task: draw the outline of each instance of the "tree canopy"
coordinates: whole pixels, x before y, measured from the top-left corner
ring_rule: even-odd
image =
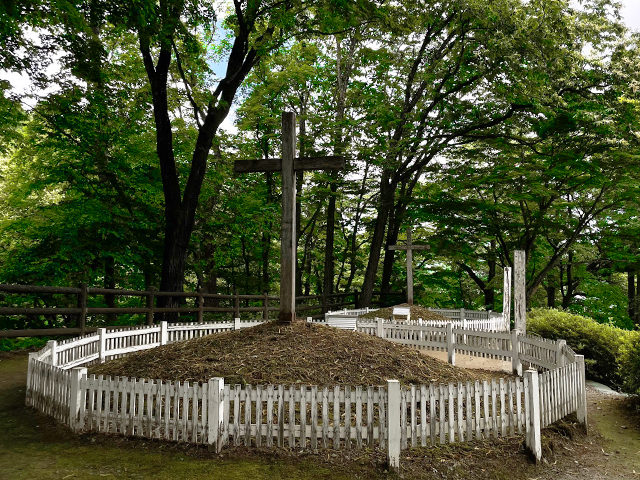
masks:
[[[412,225],[416,240],[432,245],[430,252],[416,254],[416,299],[435,306],[498,308],[503,267],[511,265],[514,249],[526,250],[528,265],[527,291],[530,305],[556,305],[629,327],[640,320],[638,262],[638,164],[639,74],[638,37],[619,22],[613,0],[588,0],[578,8],[567,0],[424,0],[391,4],[374,0],[347,0],[224,2],[171,0],[116,3],[103,0],[4,3],[0,11],[0,69],[28,77],[32,88],[21,91],[0,80],[0,281],[64,285],[83,281],[108,287],[158,288],[169,292],[198,287],[212,293],[238,290],[250,294],[277,291],[279,279],[279,176],[268,173],[236,177],[231,166],[236,158],[266,158],[279,156],[279,116],[284,109],[298,113],[299,155],[344,155],[348,161],[345,173],[298,172],[298,294],[315,294],[361,290],[361,304],[370,305],[374,289],[400,290],[407,274],[390,245],[397,244]],[[231,114],[235,127],[223,129]]]

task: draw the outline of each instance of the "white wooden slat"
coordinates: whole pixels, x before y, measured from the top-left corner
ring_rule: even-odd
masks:
[[[306,440],[307,422],[307,388],[305,385],[301,385],[300,388],[300,437],[300,448],[305,449],[307,444]]]
[[[467,381],[465,387],[465,392],[466,396],[465,403],[466,432],[466,440],[470,442],[473,438],[473,417],[472,390],[473,386],[472,386],[471,382]]]
[[[429,422],[427,418],[427,399],[429,398],[427,386],[425,385],[421,385],[420,390],[420,420],[421,418],[420,426],[421,424],[420,434],[421,440],[420,445],[424,447],[427,445],[428,428]]]
[[[311,431],[310,448],[315,451],[317,449],[318,423],[318,388],[316,385],[312,385],[310,390],[311,392],[311,415],[310,419],[311,423]]]
[[[335,386],[333,392],[333,439],[332,444],[334,449],[339,449],[340,447],[340,388],[339,386]]]
[[[505,386],[504,379],[500,377],[499,382],[499,386],[500,408],[500,433],[502,437],[506,436],[507,430],[507,416],[505,406],[506,401],[505,398]]]
[[[233,391],[233,401],[234,405],[233,410],[233,439],[236,446],[240,445],[241,440],[240,433],[240,405],[241,407],[240,397],[241,385],[235,384]]]
[[[477,379],[474,384],[474,397],[475,413],[474,417],[475,431],[475,439],[479,441],[482,437],[481,430],[481,417],[480,390],[480,383]]]
[[[455,416],[454,409],[454,399],[456,387],[453,383],[446,386],[447,390],[448,396],[448,443],[454,443],[455,439],[455,425],[454,420]]]
[[[388,430],[387,427],[387,408],[386,408],[388,399],[387,392],[385,388],[381,386],[378,389],[378,393],[379,403],[378,401],[379,415],[380,434],[379,436],[380,448],[384,449],[387,445]]]
[[[373,448],[374,442],[374,395],[374,387],[370,385],[367,389],[367,445],[369,448]]]
[[[274,386],[272,385],[267,385],[267,397],[266,428],[266,447],[273,447],[273,408]]]
[[[446,441],[445,406],[445,385],[440,384],[438,389],[438,393],[439,427],[439,432],[440,434],[439,443],[445,445]]]
[[[357,385],[355,389],[356,405],[356,420],[355,424],[356,444],[356,448],[361,449],[363,444],[362,441],[362,387]]]
[[[457,388],[457,415],[456,419],[458,436],[458,441],[461,442],[465,441],[464,431],[465,427],[465,424],[463,420],[463,395],[464,397],[463,384],[458,382]]]
[[[277,439],[277,445],[280,447],[284,447],[285,418],[284,413],[285,398],[284,387],[283,385],[278,385],[277,390],[277,400],[278,404],[277,415],[278,424]]]
[[[169,380],[165,386],[164,395],[165,402],[164,409],[164,439],[168,440],[172,437],[170,435],[171,421],[171,407],[172,393],[174,388],[174,384]]]
[[[262,404],[263,396],[263,389],[262,385],[256,385],[256,409],[255,407],[256,414],[256,431],[255,436],[256,446],[258,447],[262,446],[262,420],[263,402]]]
[[[344,386],[345,410],[345,431],[344,435],[345,443],[345,448],[350,449],[351,447],[351,388],[350,386]]]
[[[322,445],[324,449],[329,448],[329,394],[328,387],[324,386],[322,390]]]
[[[400,389],[400,427],[401,431],[400,444],[400,450],[403,450],[407,448],[407,427],[408,429],[407,420],[407,412],[408,392],[406,388],[401,386]]]
[[[417,444],[418,435],[417,428],[417,408],[416,389],[416,385],[411,385],[410,396],[411,422],[411,446],[416,448]]]
[[[288,424],[289,432],[289,448],[295,448],[295,404],[296,406],[295,397],[295,391],[294,386],[290,386],[289,391],[289,420]]]
[[[251,442],[252,412],[252,397],[253,389],[250,384],[245,386],[244,390],[245,392],[245,409],[244,426],[245,430],[244,441],[244,445],[248,447],[251,446]]]

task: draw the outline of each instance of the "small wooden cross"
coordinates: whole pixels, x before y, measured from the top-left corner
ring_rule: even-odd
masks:
[[[295,228],[296,224],[296,189],[295,172],[299,170],[341,170],[345,168],[344,157],[332,156],[301,158],[296,158],[296,115],[292,112],[282,112],[282,158],[255,160],[237,160],[234,165],[234,171],[238,173],[257,172],[269,172],[280,171],[282,175],[282,214],[281,239],[280,311],[278,317],[279,323],[290,323],[295,321],[295,276],[297,249]]]
[[[390,250],[406,250],[407,285],[407,303],[413,306],[413,271],[412,250],[426,250],[430,249],[430,245],[416,245],[412,243],[412,232],[411,228],[407,228],[407,238],[406,245],[394,245],[388,246]]]

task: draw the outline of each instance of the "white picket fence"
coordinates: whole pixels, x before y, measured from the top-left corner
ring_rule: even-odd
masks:
[[[463,309],[435,309],[429,308],[429,310],[448,318],[448,322],[436,320],[422,319],[420,318],[402,322],[408,325],[431,326],[437,327],[443,326],[447,323],[452,323],[455,328],[492,331],[497,332],[510,332],[510,321],[501,313],[490,311],[475,311]],[[372,320],[358,318],[377,309],[360,309],[335,311],[326,313],[324,319],[316,319],[314,322],[345,329],[353,330],[358,329],[361,323],[366,324]],[[382,320],[389,323],[395,323],[388,319]]]
[[[539,460],[541,454],[540,429],[576,411],[579,421],[586,426],[586,395],[584,379],[584,357],[575,354],[562,340],[556,342],[510,333],[489,332],[454,328],[450,322],[446,327],[388,324],[380,320],[357,327],[361,331],[418,348],[446,349],[453,363],[456,351],[511,360],[515,371],[521,371],[521,363],[528,363],[545,372],[527,370],[522,378],[485,382],[401,386],[393,379],[383,386],[224,385],[224,378],[214,378],[203,384],[87,375],[86,365],[183,338],[201,336],[206,329],[218,331],[244,327],[246,323],[237,320],[229,325],[176,324],[117,331],[101,330],[96,334],[58,344],[53,341],[29,358],[26,403],[78,431],[97,431],[211,445],[218,450],[224,445],[288,446],[298,448],[359,448],[377,446],[387,449],[390,464],[397,466],[401,450],[410,446],[424,446],[525,433],[526,443]]]

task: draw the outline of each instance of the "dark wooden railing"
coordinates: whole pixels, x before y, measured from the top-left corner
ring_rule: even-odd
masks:
[[[262,318],[266,320],[270,318],[270,312],[276,312],[280,308],[272,304],[279,301],[279,297],[266,294],[260,295],[244,295],[236,293],[231,295],[205,293],[200,290],[196,292],[162,292],[152,289],[143,291],[133,290],[96,288],[81,284],[77,287],[60,287],[0,284],[0,292],[15,294],[66,295],[76,296],[76,307],[22,307],[0,306],[0,315],[9,316],[25,316],[40,315],[55,316],[60,315],[75,318],[75,328],[49,328],[0,330],[0,338],[17,337],[72,335],[82,335],[96,331],[97,327],[87,327],[87,316],[98,315],[121,315],[130,314],[146,316],[146,325],[154,324],[154,315],[164,313],[195,314],[195,320],[204,323],[204,314],[208,312],[223,313],[232,313],[234,318],[239,318],[241,313],[262,313]],[[358,305],[359,291],[324,295],[301,296],[296,297],[296,311],[300,313],[314,311],[319,313],[303,316],[321,317],[329,310]],[[145,307],[136,307],[122,306],[116,307],[88,306],[89,296],[120,296],[145,298]],[[168,297],[193,299],[193,305],[163,308],[155,306],[157,297]],[[381,293],[377,292],[373,294],[381,298],[375,304],[385,306],[394,301],[398,302],[404,298],[405,293]],[[226,302],[229,306],[205,306],[207,299]],[[251,302],[261,304],[258,306],[248,306]],[[318,304],[304,304],[316,300]],[[247,305],[241,306],[243,300]]]

